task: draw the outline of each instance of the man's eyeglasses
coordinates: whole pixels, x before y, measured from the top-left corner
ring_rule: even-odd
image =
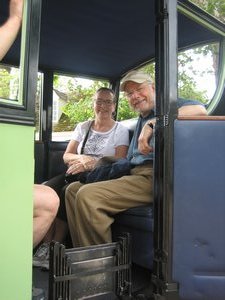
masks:
[[[145,84],[142,84],[139,88],[135,89],[134,90],[129,92],[125,92],[126,97],[128,98],[132,98],[136,92],[137,93],[140,94],[144,91],[145,87],[148,83],[143,83]]]
[[[109,106],[113,104],[114,103],[113,100],[103,100],[97,99],[96,101],[95,99],[95,104],[99,106],[104,105]]]

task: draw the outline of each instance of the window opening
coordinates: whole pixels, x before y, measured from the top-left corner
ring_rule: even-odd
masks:
[[[99,87],[104,86],[109,86],[109,82],[100,80],[95,80],[84,78],[59,74],[55,72],[53,82],[53,104],[52,113],[53,111],[52,120],[52,141],[60,141],[69,140],[74,129],[77,123],[85,121],[94,118],[93,103],[92,98],[95,92]]]

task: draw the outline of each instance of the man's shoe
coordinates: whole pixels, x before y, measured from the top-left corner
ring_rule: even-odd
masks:
[[[49,270],[49,243],[43,243],[37,250],[33,257],[33,266],[36,267],[40,267],[40,268]]]

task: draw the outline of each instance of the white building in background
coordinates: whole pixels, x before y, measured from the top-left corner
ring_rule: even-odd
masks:
[[[53,120],[53,125],[58,123],[59,120],[62,114],[62,109],[65,105],[68,99],[68,97],[65,93],[61,92],[56,89],[53,89],[53,117],[52,122]]]

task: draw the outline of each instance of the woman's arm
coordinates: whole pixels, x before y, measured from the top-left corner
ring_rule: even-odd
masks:
[[[115,146],[115,158],[126,158],[129,146],[129,132],[128,128],[123,125],[117,121],[116,135]]]
[[[72,162],[76,160],[77,159],[78,159],[77,149],[79,144],[80,143],[74,140],[70,140],[70,142],[68,144],[63,156],[64,163],[68,165]]]
[[[128,146],[122,145],[118,146],[117,146],[115,150],[115,157],[118,158],[126,158],[127,152],[128,150]]]
[[[79,144],[80,143],[74,140],[71,140],[68,145],[63,156],[64,163],[68,165],[68,168],[67,173],[70,174],[74,174],[85,171],[85,170],[89,170],[93,169],[97,161],[96,159],[90,156],[82,154],[77,154],[77,149]]]

